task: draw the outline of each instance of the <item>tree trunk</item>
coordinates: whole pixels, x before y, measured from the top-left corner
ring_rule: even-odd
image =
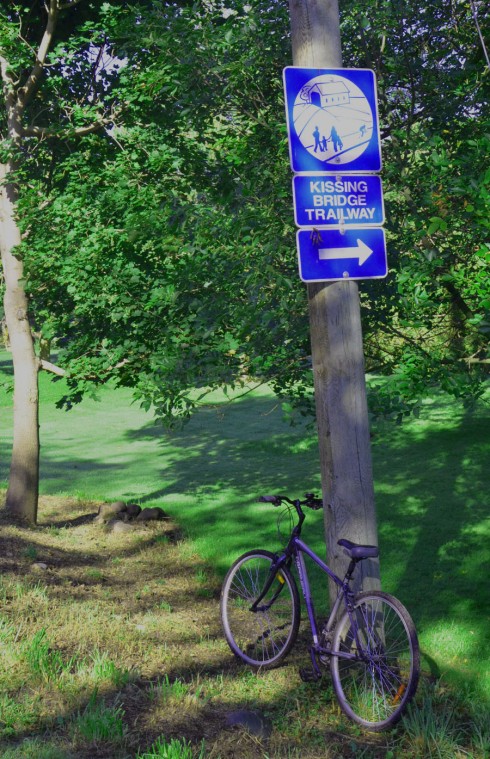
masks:
[[[25,293],[23,263],[15,253],[16,246],[20,245],[21,237],[15,218],[16,186],[7,179],[12,167],[8,164],[0,164],[0,245],[5,285],[4,307],[12,354],[14,373],[14,409],[13,442],[9,484],[6,501],[6,508],[11,514],[28,523],[36,523],[38,502],[39,470],[38,360],[35,354],[33,338],[28,318],[28,301]]]
[[[310,284],[308,290],[316,407],[323,492],[328,565],[341,577],[345,573],[349,560],[337,544],[339,537],[363,544],[378,545],[377,524],[375,509],[362,336],[358,290],[355,282],[338,282],[330,285]],[[379,560],[369,559],[361,562],[356,569],[354,590],[371,590],[380,588]],[[330,580],[330,601],[334,602],[339,588]]]
[[[308,285],[310,325],[324,511],[328,564],[338,575],[343,576],[349,561],[337,544],[339,537],[366,544],[378,544],[373,482],[358,288],[355,282],[342,281],[331,284],[312,283]],[[327,68],[342,68],[342,60],[338,0],[290,0],[293,64],[314,69]],[[354,590],[380,588],[379,560],[364,560],[356,570]],[[338,588],[331,580],[329,584],[331,605],[335,602]]]

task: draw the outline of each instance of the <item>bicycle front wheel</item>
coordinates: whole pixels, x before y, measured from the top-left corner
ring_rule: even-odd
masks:
[[[331,661],[331,670],[334,689],[341,707],[345,714],[359,724],[373,731],[386,729],[397,722],[416,691],[420,669],[420,656],[417,636],[414,624],[407,610],[397,599],[383,592],[373,591],[359,594],[356,598],[351,618],[346,610],[335,628]],[[346,654],[344,658],[334,653]]]
[[[260,596],[270,575],[276,557],[267,550],[249,551],[236,560],[226,575],[222,589],[220,611],[225,637],[231,649],[237,657],[251,666],[267,668],[278,664],[292,648],[297,636],[300,619],[300,603],[296,583],[287,567],[283,567],[276,573],[271,586],[255,611],[251,611],[252,604]]]

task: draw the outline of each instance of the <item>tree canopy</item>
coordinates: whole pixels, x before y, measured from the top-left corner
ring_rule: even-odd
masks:
[[[376,340],[384,334],[391,340],[378,342],[381,364],[386,349],[393,353],[386,363],[393,373],[383,391],[391,395],[390,404],[401,402],[401,408],[413,408],[421,396],[437,384],[471,406],[481,394],[488,374],[489,294],[489,221],[488,208],[490,172],[488,95],[490,82],[487,51],[480,43],[478,32],[489,38],[489,11],[480,3],[475,24],[475,3],[417,3],[408,5],[395,2],[377,4],[377,14],[365,3],[356,3],[355,12],[346,17],[348,48],[357,65],[370,65],[378,71],[384,142],[385,180],[388,226],[396,286],[383,311]]]
[[[31,103],[20,177],[19,219],[24,235],[22,250],[34,327],[42,345],[56,347],[58,363],[68,371],[67,406],[80,399],[88,387],[110,380],[134,388],[136,395],[167,421],[189,413],[196,402],[196,390],[253,380],[271,382],[278,393],[301,410],[310,410],[312,390],[306,297],[298,276],[281,74],[291,59],[287,8],[260,0],[250,5],[235,1],[192,4],[165,2],[80,4],[67,10],[37,98]],[[488,201],[490,186],[488,92],[490,75],[471,7],[475,8],[483,39],[489,38],[490,14],[483,4],[381,1],[370,3],[364,0],[341,4],[344,65],[374,68],[377,74],[382,131],[390,274],[387,280],[361,285],[367,370],[385,377],[372,397],[372,410],[398,416],[414,408],[436,383],[471,405],[481,395],[487,375],[490,298],[488,268],[490,257]],[[25,24],[24,42],[18,38],[18,16],[44,12],[38,2],[27,12],[14,3],[2,4],[2,28],[8,32],[9,56],[23,72],[36,26]],[[102,120],[105,126],[80,138],[82,129]]]

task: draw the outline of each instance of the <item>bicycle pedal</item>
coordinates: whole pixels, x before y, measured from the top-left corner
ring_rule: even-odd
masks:
[[[316,682],[321,679],[322,675],[314,670],[306,668],[300,668],[299,673],[300,677],[303,682]]]

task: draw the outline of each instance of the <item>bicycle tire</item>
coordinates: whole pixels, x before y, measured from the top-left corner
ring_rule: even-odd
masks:
[[[355,599],[354,612],[358,630],[358,639],[363,650],[363,656],[355,659],[347,659],[332,655],[330,661],[333,686],[342,711],[351,719],[371,731],[379,731],[389,728],[397,722],[416,691],[420,672],[420,655],[416,630],[409,613],[400,601],[389,594],[379,591],[360,593]],[[331,650],[359,655],[351,620],[346,609],[335,627]]]
[[[294,579],[287,567],[282,567],[271,587],[255,612],[250,611],[250,607],[260,594],[269,575],[269,571],[276,558],[271,552],[264,550],[256,550],[245,553],[234,562],[227,574],[223,583],[220,604],[220,612],[225,637],[233,653],[245,663],[254,667],[267,668],[273,667],[283,660],[294,644],[297,636],[300,620],[300,601],[297,587]]]

